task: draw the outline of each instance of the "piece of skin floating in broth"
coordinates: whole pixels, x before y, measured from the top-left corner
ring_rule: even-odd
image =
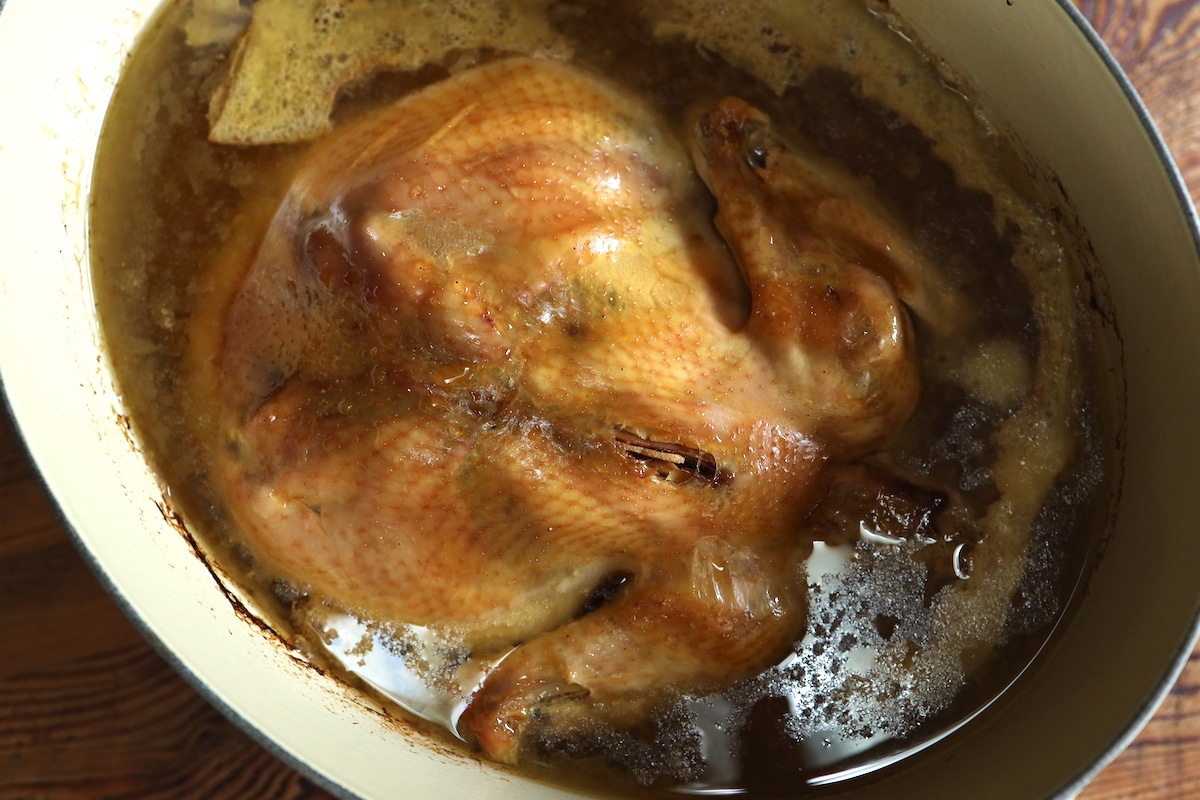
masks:
[[[799,156],[777,138],[766,116],[733,96],[698,112],[680,142],[640,100],[562,62],[513,57],[463,72],[342,128],[307,154],[244,273],[206,360],[219,366],[222,439],[216,478],[252,552],[267,569],[357,617],[429,630],[452,652],[488,665],[464,693],[452,724],[491,759],[518,762],[532,743],[636,726],[678,694],[713,692],[777,664],[805,632],[809,588],[804,565],[828,515],[813,514],[825,496],[853,496],[862,486],[918,504],[905,513],[925,525],[956,505],[944,492],[920,490],[872,454],[910,418],[920,392],[913,319],[946,334],[965,324],[960,303],[849,177]],[[896,537],[919,533],[896,522]]]

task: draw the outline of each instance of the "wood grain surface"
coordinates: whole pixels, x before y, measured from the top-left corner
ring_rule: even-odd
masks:
[[[217,713],[146,644],[79,558],[41,489],[7,417],[0,413],[0,800],[50,798],[327,798],[331,796],[282,764]],[[1195,199],[1200,197],[1200,0],[1076,0],[1137,86],[1178,162]],[[1173,693],[1138,739],[1081,794],[1083,800],[1174,800],[1200,797],[1200,650],[1196,651]]]

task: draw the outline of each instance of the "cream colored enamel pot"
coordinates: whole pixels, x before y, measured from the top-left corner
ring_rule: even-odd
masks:
[[[1115,530],[1075,618],[1032,679],[996,713],[901,771],[856,790],[855,798],[1017,798],[1070,797],[1131,739],[1169,689],[1195,643],[1200,605],[1200,496],[1195,453],[1200,450],[1200,271],[1196,218],[1183,186],[1141,104],[1095,36],[1066,2],[985,0],[892,0],[926,42],[972,84],[994,117],[1005,121],[1033,156],[1058,177],[1092,237],[1120,327],[1127,402],[1122,493]],[[551,797],[555,793],[458,754],[436,749],[333,681],[303,666],[231,601],[163,510],[163,495],[131,435],[101,345],[90,286],[86,212],[95,142],[118,70],[158,0],[6,0],[0,12],[0,369],[8,402],[34,460],[83,552],[146,634],[211,701],[291,762],[346,797]]]

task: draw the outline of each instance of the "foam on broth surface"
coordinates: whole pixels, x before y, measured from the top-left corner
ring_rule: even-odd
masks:
[[[970,300],[976,322],[968,331],[941,332],[916,317],[923,399],[910,421],[883,448],[903,476],[952,491],[971,518],[972,533],[954,541],[930,542],[925,528],[903,537],[876,524],[878,511],[862,501],[863,476],[845,479],[843,500],[820,505],[805,524],[816,541],[798,579],[808,602],[807,623],[790,652],[758,675],[713,692],[684,691],[630,735],[599,727],[574,740],[557,733],[532,762],[614,762],[638,782],[695,789],[740,787],[767,792],[819,783],[873,768],[949,730],[1004,689],[1048,638],[1082,572],[1105,501],[1101,417],[1086,398],[1100,393],[1086,352],[1090,334],[1077,287],[1085,248],[1004,141],[926,59],[879,17],[853,2],[817,3],[802,13],[766,2],[732,15],[724,4],[665,4],[650,12],[605,10],[585,3],[531,3],[523,10],[546,22],[535,39],[652,103],[658,115],[683,132],[694,108],[733,93],[766,110],[789,143],[859,175],[937,271],[937,278]],[[188,10],[182,6],[160,17],[119,86],[97,164],[92,236],[100,308],[118,377],[177,506],[243,583],[315,659],[331,659],[401,705],[437,723],[452,723],[495,658],[473,659],[418,625],[367,619],[309,593],[303,576],[267,571],[241,538],[211,471],[221,441],[215,411],[195,385],[196,319],[223,313],[237,278],[212,267],[253,252],[306,147],[211,145],[206,112],[225,70],[222,45],[188,46],[179,30]],[[433,65],[369,78],[346,91],[334,114],[334,130],[387,102],[499,53],[456,50]]]

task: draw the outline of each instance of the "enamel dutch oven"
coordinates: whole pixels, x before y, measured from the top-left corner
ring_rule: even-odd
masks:
[[[1200,452],[1200,261],[1197,220],[1184,186],[1140,101],[1096,36],[1066,1],[892,0],[924,42],[974,88],[982,103],[1062,186],[1091,237],[1116,322],[1124,405],[1121,502],[1104,554],[1068,627],[1031,676],[994,711],[905,766],[844,790],[859,798],[1036,798],[1072,796],[1134,737],[1170,688],[1197,640],[1200,604],[1200,506],[1195,453]],[[432,743],[335,680],[307,667],[227,594],[170,517],[163,493],[131,432],[106,358],[94,309],[87,235],[91,168],[101,123],[122,62],[158,0],[8,0],[0,5],[0,371],[8,403],[25,442],[79,547],[143,631],[214,704],[296,767],[345,797],[555,797],[563,790],[534,783]]]

